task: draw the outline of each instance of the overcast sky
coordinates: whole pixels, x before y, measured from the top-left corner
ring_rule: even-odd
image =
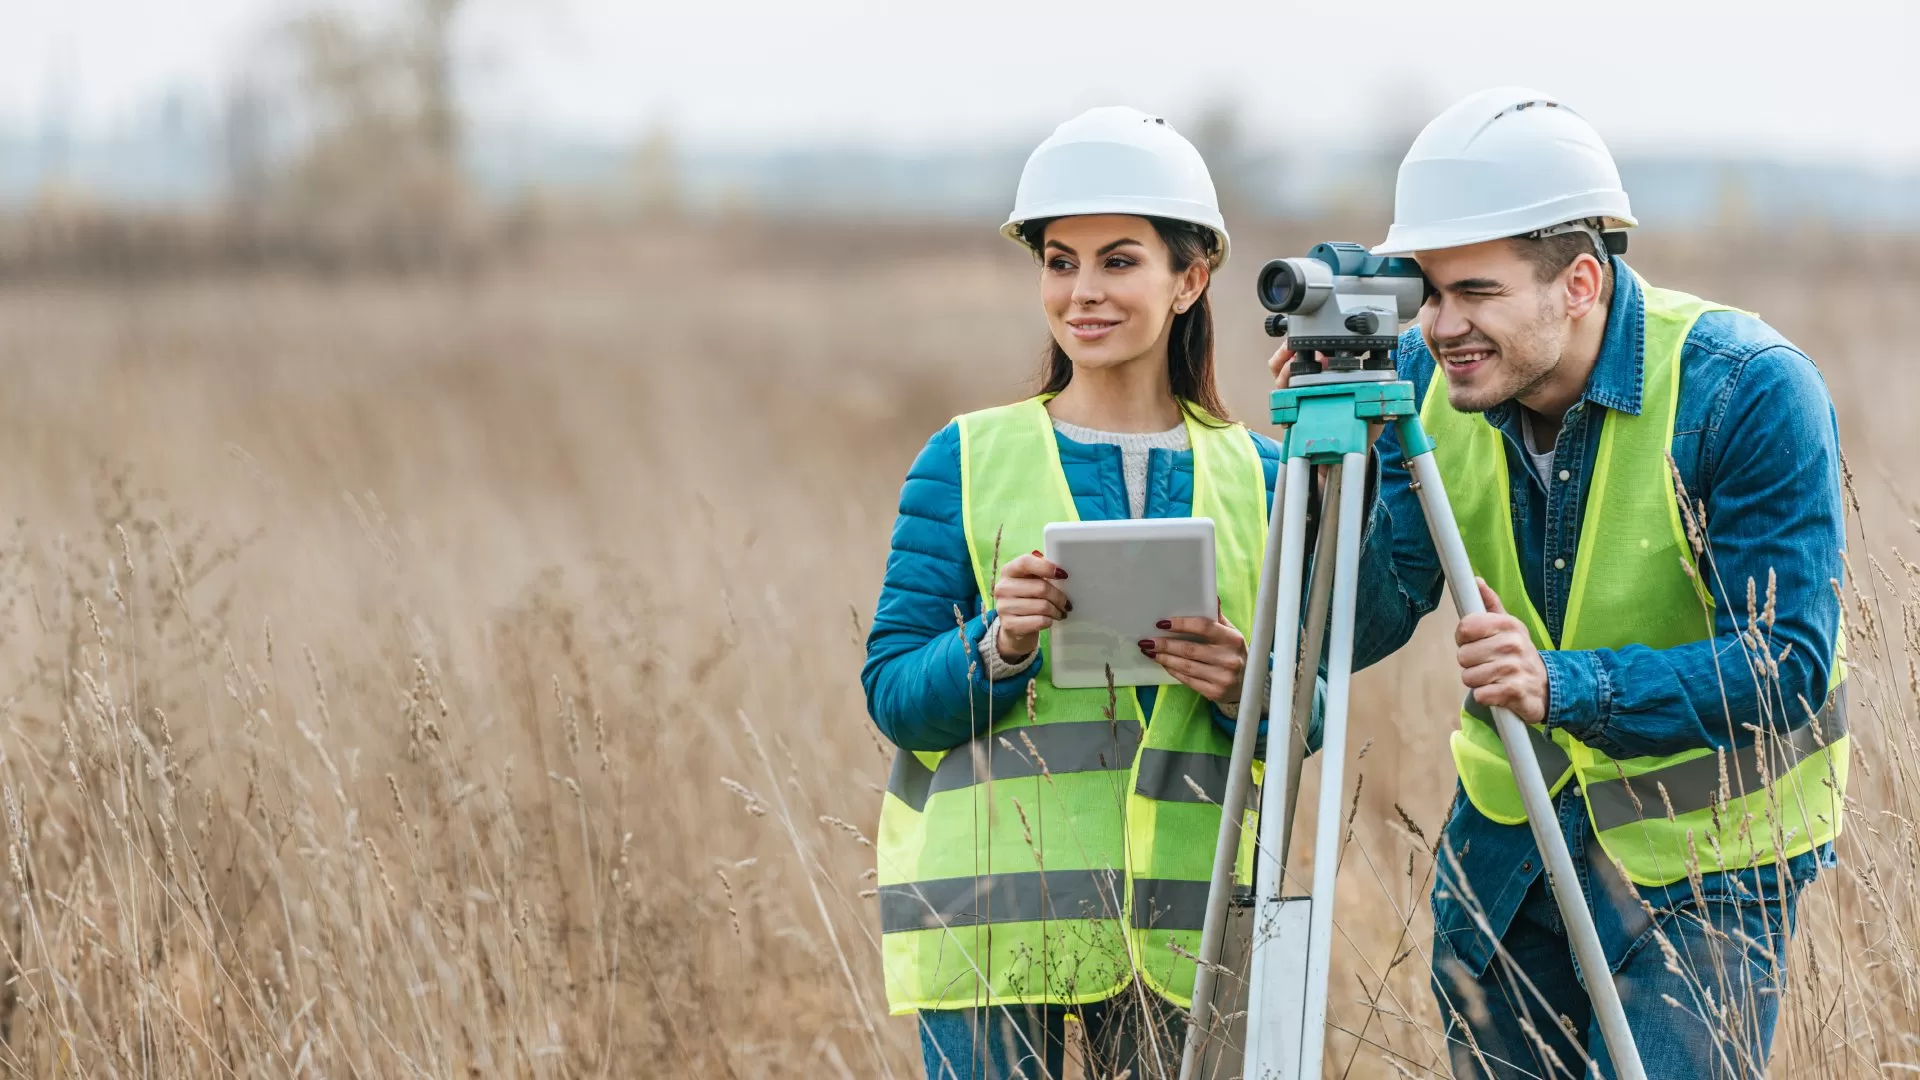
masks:
[[[1540,0],[1329,0],[1319,3],[1194,0],[958,0],[887,3],[866,0],[474,0],[461,45],[468,96],[485,119],[625,139],[665,119],[686,138],[708,144],[854,142],[915,145],[1035,136],[1085,106],[1118,101],[1186,117],[1208,100],[1234,98],[1257,140],[1361,138],[1404,113],[1423,115],[1482,85],[1519,81],[1560,95],[1592,119],[1618,150],[1719,150],[1799,160],[1920,167],[1920,3],[1915,0],[1745,0],[1606,0],[1577,4]],[[291,0],[3,0],[0,19],[0,123],[36,128],[54,103],[84,129],[115,125],[172,86],[212,96],[232,68],[258,47],[260,28],[292,8]]]

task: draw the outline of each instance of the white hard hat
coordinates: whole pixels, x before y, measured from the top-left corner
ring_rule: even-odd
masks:
[[[1393,223],[1384,242],[1371,250],[1374,255],[1403,255],[1531,234],[1551,227],[1597,219],[1603,232],[1636,226],[1613,159],[1598,133],[1585,119],[1551,95],[1521,87],[1501,87],[1474,93],[1441,113],[1416,138],[1398,170]]]
[[[1193,224],[1209,230],[1217,238],[1209,263],[1216,269],[1227,257],[1228,238],[1210,175],[1197,149],[1162,119],[1123,105],[1094,108],[1059,125],[1031,154],[1021,174],[1012,214],[1000,231],[1010,239],[1026,244],[1020,228],[1029,221],[1079,215],[1122,214],[1164,218]]]

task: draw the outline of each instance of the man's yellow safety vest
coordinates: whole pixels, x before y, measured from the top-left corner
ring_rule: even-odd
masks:
[[[1682,348],[1698,317],[1725,308],[1682,293],[1646,287],[1643,409],[1638,417],[1610,409],[1604,417],[1560,641],[1553,641],[1526,590],[1514,538],[1507,459],[1501,434],[1483,418],[1450,407],[1444,370],[1437,368],[1421,409],[1472,565],[1542,649],[1617,649],[1634,643],[1661,650],[1712,636],[1714,600],[1702,580],[1683,524],[1669,457],[1678,400]],[[1754,744],[1728,751],[1701,748],[1664,756],[1614,759],[1560,731],[1531,726],[1529,733],[1552,793],[1577,777],[1597,838],[1636,884],[1668,885],[1689,875],[1769,864],[1810,850],[1838,836],[1851,745],[1835,692],[1845,675],[1843,626],[1832,666],[1827,709],[1784,736],[1751,735],[1760,718],[1732,718],[1729,729]],[[1504,825],[1526,820],[1505,751],[1486,711],[1470,707],[1450,743],[1466,796],[1483,815]],[[1755,678],[1751,670],[1729,670],[1729,679]]]
[[[1078,1004],[1105,1000],[1139,979],[1182,1008],[1190,1002],[1202,924],[1232,744],[1213,722],[1208,701],[1181,684],[1158,687],[1151,719],[1144,718],[1133,689],[1061,689],[1052,685],[1045,631],[1029,709],[1017,706],[971,742],[947,752],[898,752],[884,800],[877,851],[884,974],[890,1009],[896,1013],[1007,1004]],[[1043,397],[959,417],[963,517],[976,584],[989,608],[1000,564],[1039,547],[1047,523],[1078,520]],[[1221,423],[1188,404],[1186,426],[1194,458],[1193,513],[1215,522],[1217,583],[1223,615],[1238,628],[1250,627],[1267,522],[1264,472],[1246,428]]]

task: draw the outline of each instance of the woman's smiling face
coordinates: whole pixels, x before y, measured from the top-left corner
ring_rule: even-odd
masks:
[[[1208,279],[1204,260],[1183,271],[1174,271],[1170,251],[1152,222],[1142,217],[1122,215],[1093,215],[1061,218],[1047,225],[1042,243],[1042,299],[1053,337],[1078,369],[1113,368],[1151,354],[1164,356],[1173,316],[1196,299]]]

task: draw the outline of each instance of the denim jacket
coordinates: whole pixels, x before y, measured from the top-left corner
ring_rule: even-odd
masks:
[[[1713,638],[1676,647],[1550,651],[1543,653],[1549,687],[1546,723],[1613,757],[1663,755],[1700,747],[1725,748],[1751,744],[1749,724],[1776,731],[1798,726],[1823,702],[1839,624],[1844,528],[1837,422],[1825,385],[1809,358],[1755,316],[1725,310],[1701,316],[1684,343],[1671,458],[1688,498],[1703,507],[1709,558],[1700,560],[1716,601]],[[1529,596],[1556,640],[1561,633],[1603,418],[1611,410],[1637,415],[1642,407],[1644,296],[1624,261],[1615,257],[1615,289],[1598,358],[1582,397],[1565,416],[1554,451],[1551,485],[1543,485],[1524,454],[1519,405],[1506,402],[1483,414],[1505,437],[1515,539]],[[1397,437],[1390,427],[1377,444],[1380,495],[1370,508],[1360,574],[1355,666],[1377,662],[1404,644],[1441,595],[1443,580]],[[1444,855],[1433,892],[1437,939],[1477,976],[1494,950],[1466,911],[1465,895],[1474,897],[1495,936],[1502,935],[1542,864],[1528,827],[1495,825],[1457,791],[1444,839],[1458,862],[1458,878]],[[1617,967],[1635,942],[1638,902],[1614,903],[1584,880],[1610,963]],[[1774,600],[1771,645],[1779,670],[1777,681],[1755,679],[1740,634],[1753,595]],[[1583,877],[1614,872],[1590,847],[1588,820],[1574,783],[1560,794],[1559,819]],[[1777,867],[1707,875],[1703,895],[1737,897],[1779,888]],[[1424,401],[1436,362],[1416,328],[1401,338],[1397,369]],[[1830,844],[1786,863],[1792,883],[1804,884],[1833,859]],[[1674,909],[1693,897],[1691,884],[1639,891],[1655,909]]]

